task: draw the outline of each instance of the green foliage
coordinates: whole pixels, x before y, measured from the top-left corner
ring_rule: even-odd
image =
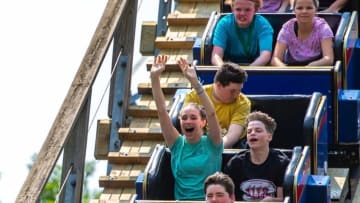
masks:
[[[43,203],[54,203],[56,202],[56,198],[60,190],[61,185],[60,184],[61,178],[62,166],[58,164],[57,164],[54,169],[51,175],[40,196],[40,202]],[[91,199],[98,199],[101,193],[100,191],[95,190],[91,191],[88,184],[89,182],[89,178],[94,174],[96,167],[96,161],[87,161],[85,164],[84,174],[83,191],[82,202],[86,203],[90,202]],[[32,159],[32,163],[28,164],[27,165],[27,166],[30,170],[36,159],[37,154],[34,154],[31,159]]]

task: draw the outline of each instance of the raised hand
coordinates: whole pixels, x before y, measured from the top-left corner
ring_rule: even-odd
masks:
[[[151,68],[150,73],[151,77],[159,77],[161,73],[165,70],[165,65],[168,59],[168,56],[164,55],[158,55],[155,59]]]
[[[189,80],[191,84],[197,84],[198,82],[196,71],[194,66],[190,66],[187,61],[183,58],[181,58],[178,60],[178,64],[181,70],[185,77]]]

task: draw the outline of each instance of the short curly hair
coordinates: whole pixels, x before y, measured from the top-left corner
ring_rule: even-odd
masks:
[[[252,121],[258,121],[262,122],[265,126],[266,130],[271,134],[272,134],[275,132],[277,125],[277,124],[274,118],[271,117],[267,114],[263,112],[259,111],[253,111],[255,112],[251,112],[247,117],[246,122],[247,123],[246,126]]]

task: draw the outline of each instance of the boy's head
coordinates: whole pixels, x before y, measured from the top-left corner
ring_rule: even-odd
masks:
[[[223,64],[217,72],[214,78],[215,95],[214,96],[217,101],[224,103],[231,103],[235,101],[238,97],[240,93],[244,83],[247,79],[247,75],[246,71],[241,68],[238,64],[228,62]]]
[[[204,190],[206,198],[206,202],[227,203],[231,203],[235,201],[234,186],[234,184],[232,180],[229,176],[225,174],[220,172],[217,172],[212,175],[208,176],[204,183]]]
[[[222,65],[216,73],[214,79],[215,82],[218,83],[217,82],[224,86],[226,86],[230,84],[231,83],[238,83],[243,84],[247,79],[247,74],[245,70],[241,68],[238,64],[230,62],[226,62],[222,64]]]
[[[267,114],[259,111],[256,111],[249,114],[246,121],[247,121],[247,142],[251,150],[252,149],[259,148],[268,147],[270,142],[271,142],[273,135],[277,125],[274,119]]]

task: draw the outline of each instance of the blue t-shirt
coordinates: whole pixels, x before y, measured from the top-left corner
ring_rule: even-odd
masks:
[[[221,171],[223,143],[217,146],[208,136],[203,136],[199,142],[193,144],[187,142],[185,136],[179,136],[175,142],[170,148],[171,154],[171,166],[173,175],[175,179],[175,200],[204,200],[204,180],[210,175],[218,171]]]
[[[266,50],[272,52],[273,33],[273,29],[267,19],[262,16],[258,14],[255,15],[252,22],[248,28],[239,28],[237,25],[234,14],[228,14],[220,19],[216,26],[213,37],[213,45],[221,47],[224,51],[224,55],[223,60],[238,63],[250,63],[254,60],[259,56],[261,51],[265,51]]]

